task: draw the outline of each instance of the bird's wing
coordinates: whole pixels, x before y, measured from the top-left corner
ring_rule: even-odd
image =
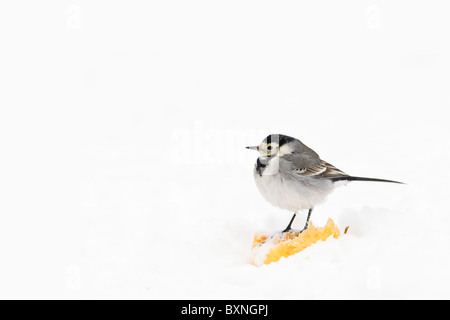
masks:
[[[320,178],[333,178],[344,177],[349,176],[339,169],[323,160],[321,160],[318,164],[311,166],[300,167],[295,169],[295,173],[300,175],[313,177]]]
[[[350,176],[334,166],[321,159],[316,154],[302,154],[301,156],[297,155],[292,155],[284,156],[289,164],[289,168],[293,174],[298,176],[319,178],[328,179],[333,182],[344,181],[370,181],[385,182],[402,184],[404,183],[392,180],[373,178]]]
[[[320,158],[317,153],[311,150],[310,152],[303,152],[299,154],[290,154],[283,157],[286,161],[291,170],[293,170],[295,175],[306,176],[318,178],[327,178],[325,179],[340,178],[346,177],[349,175],[344,172]]]

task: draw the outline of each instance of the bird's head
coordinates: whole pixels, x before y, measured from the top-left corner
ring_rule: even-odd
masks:
[[[291,154],[293,149],[291,145],[291,142],[295,141],[295,138],[280,134],[271,134],[264,139],[258,146],[247,147],[247,149],[259,151],[260,157],[264,159],[269,158],[276,156],[282,156],[287,154]]]

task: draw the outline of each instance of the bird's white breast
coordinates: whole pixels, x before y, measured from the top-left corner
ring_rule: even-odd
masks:
[[[311,208],[325,201],[327,195],[333,191],[334,186],[331,181],[324,179],[320,179],[304,176],[296,176],[289,173],[283,172],[275,168],[275,164],[271,161],[261,176],[255,169],[254,174],[255,181],[258,189],[266,201],[277,207],[294,212]]]

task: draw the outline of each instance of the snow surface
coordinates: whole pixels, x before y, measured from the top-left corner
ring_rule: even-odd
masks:
[[[63,1],[31,2],[26,5],[7,2],[0,4],[2,47],[0,54],[0,195],[0,298],[99,298],[186,299],[450,298],[449,165],[450,48],[447,36],[450,26],[444,1],[335,2],[199,1],[112,2]],[[326,203],[315,208],[311,221],[321,227],[330,216],[342,230],[349,225],[348,235],[315,245],[294,256],[257,268],[248,263],[254,232],[275,232],[284,229],[292,214],[266,204],[253,183],[252,170],[257,154],[244,147],[257,144],[271,132],[296,136],[336,167],[353,175],[401,180],[407,185],[354,182],[335,191]],[[294,227],[301,228],[305,216],[299,216]]]

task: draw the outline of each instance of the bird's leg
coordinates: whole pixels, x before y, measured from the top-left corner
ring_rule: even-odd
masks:
[[[289,223],[287,227],[281,232],[284,233],[289,232],[291,230],[291,226],[296,216],[296,214],[295,212]]]
[[[308,213],[305,225],[302,231],[300,231],[300,233],[304,231],[308,228],[309,224],[309,222],[313,208],[310,208]]]

